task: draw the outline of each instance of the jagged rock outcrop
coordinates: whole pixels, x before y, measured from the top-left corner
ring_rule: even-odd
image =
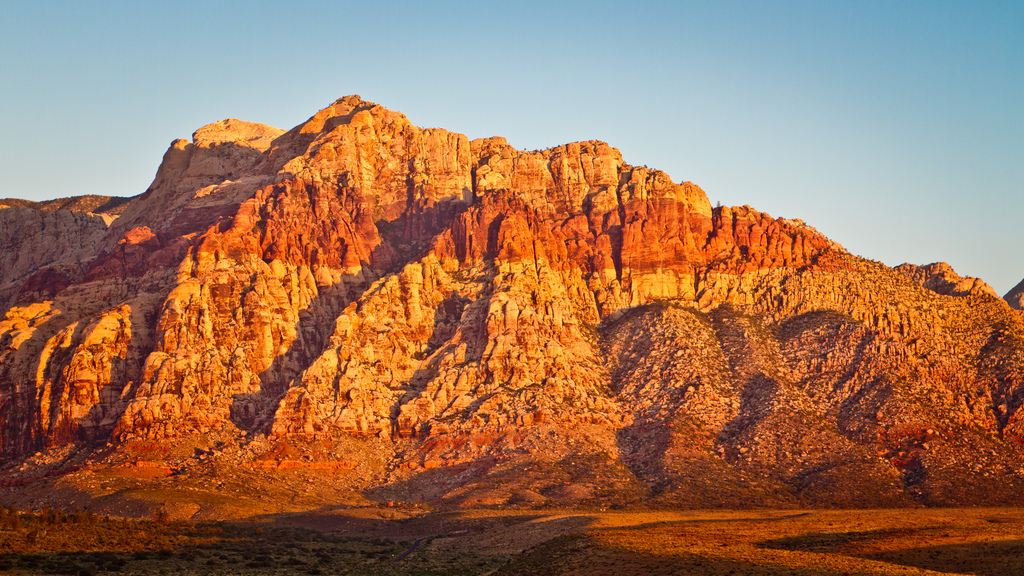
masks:
[[[25,278],[0,325],[0,450],[9,464],[38,450],[111,443],[96,465],[128,458],[139,442],[178,445],[213,435],[235,446],[227,462],[264,469],[298,445],[318,447],[287,465],[346,471],[346,484],[389,499],[396,494],[461,505],[594,501],[707,506],[890,505],[1011,502],[1024,484],[1024,321],[978,279],[960,277],[945,264],[891,268],[855,257],[799,220],[776,219],[748,207],[711,207],[701,188],[625,162],[617,150],[602,142],[579,142],[541,151],[519,151],[500,138],[479,139],[414,125],[402,114],[347,96],[288,132],[236,120],[214,123],[171,145],[150,189],[130,202],[113,222],[73,218],[54,232],[66,247],[42,256],[21,240],[54,228],[44,220],[5,238],[19,255],[0,263]],[[171,451],[155,469],[186,471],[197,462]]]
[[[997,295],[994,289],[983,281],[977,278],[959,276],[950,265],[944,262],[938,262],[923,266],[917,266],[907,263],[897,266],[895,269],[910,277],[914,282],[925,288],[944,295],[961,296],[976,294],[985,294],[993,296]]]
[[[1024,280],[1012,289],[1003,297],[1012,308],[1019,310],[1024,310]]]

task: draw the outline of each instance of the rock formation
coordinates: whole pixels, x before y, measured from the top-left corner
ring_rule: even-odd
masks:
[[[1007,293],[1004,298],[1012,308],[1019,310],[1024,310],[1024,279],[1022,282],[1017,285]]]
[[[980,280],[960,277],[946,263],[891,268],[852,255],[799,220],[775,219],[748,206],[712,208],[700,187],[624,161],[617,150],[602,142],[582,142],[527,153],[498,138],[481,139],[412,125],[405,116],[352,96],[339,100],[288,132],[232,119],[209,125],[170,146],[151,188],[122,207],[118,218],[23,207],[0,209],[5,315],[0,323],[0,448],[9,471],[35,453],[76,447],[94,468],[119,465],[145,445],[188,446],[211,436],[235,448],[217,453],[227,465],[344,471],[340,482],[380,498],[415,497],[446,505],[538,505],[547,502],[645,503],[654,505],[739,506],[970,504],[1015,502],[1024,482],[1024,320]],[[154,468],[184,474],[199,464],[192,454],[168,451]]]
[[[894,268],[906,275],[921,286],[942,295],[963,296],[975,294],[987,294],[993,296],[997,295],[994,289],[983,281],[977,278],[959,276],[950,265],[944,262],[938,262],[923,266],[917,266],[907,263]]]

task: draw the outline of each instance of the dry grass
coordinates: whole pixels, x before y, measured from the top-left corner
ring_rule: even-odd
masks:
[[[2,515],[0,530],[0,571],[16,574],[204,574],[559,575],[667,574],[839,576],[843,575],[976,574],[991,576],[1024,574],[1024,511],[1017,509],[942,509],[823,511],[520,511],[474,510],[440,513],[402,506],[349,508],[267,516],[250,522],[193,524],[185,522],[111,519],[85,514],[71,516],[57,513]]]
[[[916,510],[818,511],[797,514],[739,512],[666,514],[643,519],[633,526],[627,525],[638,516],[598,516],[588,530],[555,539],[524,553],[500,570],[499,574],[543,575],[552,574],[634,574],[815,575],[980,574],[998,576],[1024,573],[1024,512],[1016,509]]]
[[[217,574],[262,574],[291,575],[346,574],[400,576],[411,574],[468,575],[492,571],[507,560],[507,556],[429,549],[429,538],[420,541],[371,536],[360,530],[351,535],[336,531],[328,532],[266,522],[197,524],[170,521],[166,515],[158,514],[156,521],[106,518],[80,513],[69,515],[49,510],[39,514],[12,513],[5,509],[0,520],[0,574],[64,574],[84,576],[110,573],[139,575],[162,574],[212,575]],[[416,544],[416,550],[402,558]]]

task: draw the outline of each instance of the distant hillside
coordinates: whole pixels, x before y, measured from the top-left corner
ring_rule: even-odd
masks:
[[[84,195],[36,202],[19,199],[0,199],[0,207],[6,206],[11,207],[26,207],[54,212],[61,209],[65,209],[74,212],[86,212],[99,214],[120,215],[133,199],[132,197],[125,197],[90,195]]]

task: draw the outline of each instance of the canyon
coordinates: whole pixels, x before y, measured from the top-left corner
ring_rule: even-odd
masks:
[[[225,478],[247,478],[272,500],[299,506],[328,502],[423,502],[435,507],[868,507],[1016,505],[1024,483],[1024,281],[1002,299],[982,280],[960,276],[947,264],[889,266],[853,255],[801,220],[771,217],[750,207],[713,207],[699,186],[624,162],[618,150],[600,141],[577,142],[545,150],[521,151],[499,137],[470,140],[465,135],[414,125],[402,114],[349,95],[289,131],[233,119],[210,124],[171,144],[149,189],[134,198],[80,197],[42,203],[0,201],[0,500],[36,502],[52,497],[131,514],[125,495],[189,485],[198,495],[187,502],[163,496],[140,506],[171,506],[182,517],[227,515]],[[288,493],[274,486],[300,480],[313,487]]]

